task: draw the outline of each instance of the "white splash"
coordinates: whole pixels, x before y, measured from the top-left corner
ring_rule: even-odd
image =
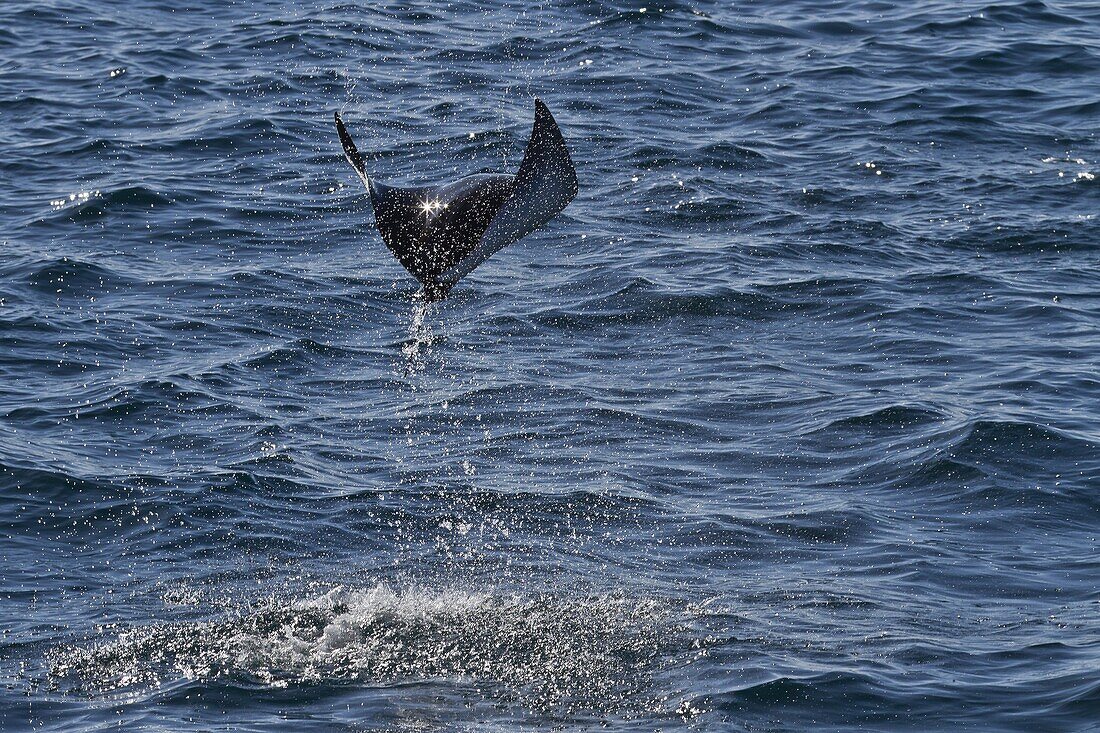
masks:
[[[477,680],[501,685],[524,696],[533,707],[560,704],[611,708],[638,693],[670,632],[667,608],[660,602],[614,594],[576,596],[501,594],[486,590],[408,588],[401,590],[382,584],[364,589],[335,588],[312,598],[287,602],[271,600],[237,611],[223,620],[158,624],[126,630],[90,647],[67,647],[54,650],[48,657],[50,679],[57,685],[72,684],[85,693],[112,693],[137,686],[156,687],[173,679],[205,680],[242,677],[272,687],[302,684],[369,684],[428,679]]]
[[[420,302],[414,305],[407,339],[402,347],[402,352],[406,360],[405,366],[407,371],[416,372],[423,371],[426,365],[426,358],[430,353],[436,338],[434,331],[428,320],[428,316],[432,308],[432,303]]]

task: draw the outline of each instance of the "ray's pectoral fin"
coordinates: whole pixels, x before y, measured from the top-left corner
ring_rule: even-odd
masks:
[[[380,183],[372,179],[367,172],[365,162],[340,116],[339,112],[334,112],[335,123],[346,159],[353,168],[369,193],[376,216],[376,221],[379,208],[383,207],[385,202],[393,188]]]
[[[344,152],[346,158],[355,170],[365,186],[370,190],[370,181],[366,169],[365,163],[354,142],[347,130],[338,112],[334,113],[335,122]]]
[[[536,230],[566,208],[578,192],[578,179],[561,131],[546,105],[541,100],[535,99],[535,120],[520,168],[515,176],[512,193],[500,207],[472,252],[455,265],[442,273],[439,279],[448,287],[470,272],[493,253]]]

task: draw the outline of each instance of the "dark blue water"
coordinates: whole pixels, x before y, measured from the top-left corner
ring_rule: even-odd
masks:
[[[0,730],[263,731],[653,730],[1086,731],[1100,728],[1100,9],[1086,2],[730,3],[640,0],[634,4],[243,2],[4,2],[0,22]],[[364,190],[343,159],[330,116],[339,108],[380,179],[431,183],[518,167],[538,96],[550,105],[573,151],[582,190],[562,217],[484,263],[437,306],[414,301],[415,284],[380,242]]]

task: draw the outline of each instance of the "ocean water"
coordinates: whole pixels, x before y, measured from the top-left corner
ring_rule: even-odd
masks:
[[[85,2],[8,0],[0,11],[0,731],[655,731],[1100,731],[1100,24],[1100,8],[1085,2],[567,2]],[[440,303],[426,307],[373,228],[369,199],[342,156],[331,118],[339,109],[380,180],[427,183],[518,167],[538,96],[553,110],[576,160],[581,193],[557,220],[490,258]]]

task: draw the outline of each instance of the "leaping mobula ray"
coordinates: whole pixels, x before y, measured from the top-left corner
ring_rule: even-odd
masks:
[[[365,163],[337,112],[334,119],[346,157],[370,193],[377,228],[386,245],[406,269],[423,285],[423,296],[432,301],[444,298],[453,285],[495,252],[534,231],[561,212],[577,194],[579,181],[559,127],[544,102],[535,98],[535,121],[517,174],[476,174],[446,185],[407,187],[386,186],[367,174]]]

